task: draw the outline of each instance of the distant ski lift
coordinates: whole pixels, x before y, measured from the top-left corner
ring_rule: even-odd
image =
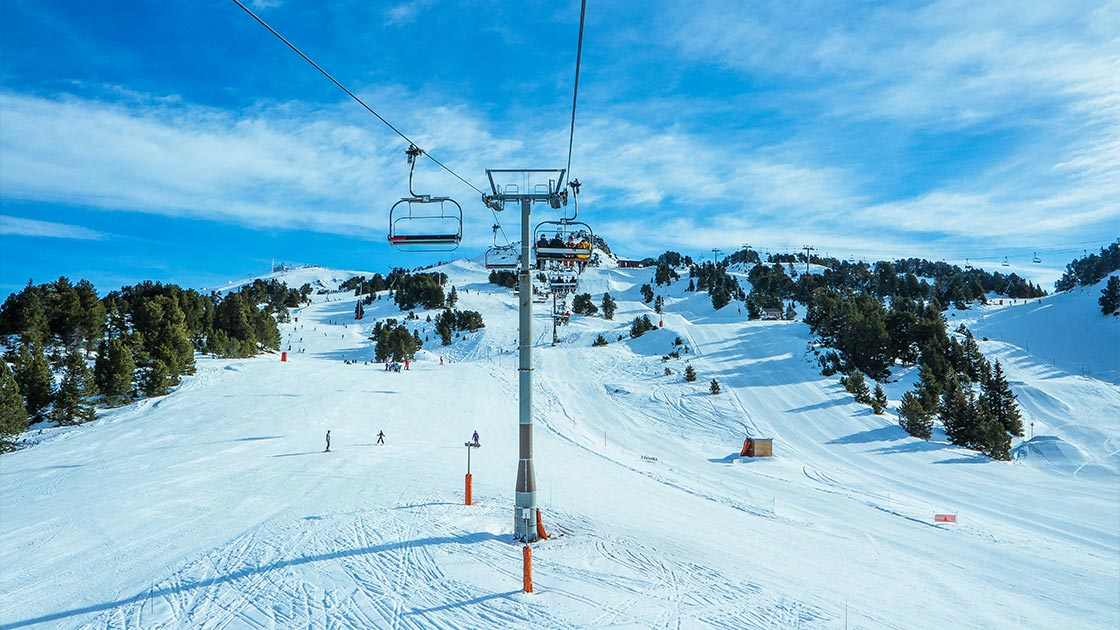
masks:
[[[973,270],[974,268],[970,263],[968,258],[966,258],[965,267],[964,265],[965,270]]]
[[[413,189],[413,177],[417,158],[424,152],[413,144],[405,151],[410,166],[409,179],[410,197],[402,198],[390,208],[388,240],[390,244],[404,251],[427,252],[452,251],[458,248],[462,237],[462,208],[455,200],[448,197],[437,197],[416,194]]]
[[[590,227],[586,223],[563,220],[557,221],[545,221],[537,225],[534,231],[534,251],[538,261],[586,261],[590,259],[594,236]]]
[[[1032,260],[1032,263],[1039,264],[1043,261],[1037,256],[1037,252],[1034,252]]]
[[[1001,263],[1003,267],[1004,266],[1010,266],[1009,262],[1007,257],[1005,255],[1003,262]]]

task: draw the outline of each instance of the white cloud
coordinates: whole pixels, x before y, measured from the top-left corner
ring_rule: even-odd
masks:
[[[106,234],[80,226],[35,220],[4,215],[0,215],[0,234],[17,236],[86,240],[100,240],[106,238]]]

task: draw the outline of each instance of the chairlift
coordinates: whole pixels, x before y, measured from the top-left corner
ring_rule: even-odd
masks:
[[[1009,262],[1007,257],[1005,256],[1003,261],[1001,264],[1006,267],[1006,266],[1010,266]]]
[[[974,268],[970,263],[968,258],[966,258],[965,267],[964,265],[965,270],[973,270]]]
[[[501,227],[499,224],[494,224],[492,228],[494,232],[494,245],[486,250],[484,260],[486,269],[495,270],[511,270],[519,268],[520,254],[518,250],[515,246],[509,244],[500,246],[497,243],[497,234]]]
[[[416,160],[424,152],[413,144],[406,151],[410,167],[409,178],[409,191],[411,196],[402,198],[390,208],[388,242],[402,251],[427,252],[454,251],[461,243],[463,214],[461,206],[452,198],[416,194],[413,189],[413,178]]]
[[[511,245],[505,246],[495,246],[487,249],[485,253],[485,268],[491,270],[514,270],[518,268],[520,254],[516,247]]]
[[[1039,264],[1043,261],[1037,256],[1037,252],[1034,252],[1032,260],[1032,263]]]
[[[586,223],[562,220],[545,221],[537,225],[534,231],[534,251],[538,261],[586,261],[590,259],[594,234],[590,227]]]
[[[578,287],[578,281],[575,275],[567,276],[561,274],[549,277],[549,286],[553,293],[559,295],[563,295],[567,293],[574,293]]]

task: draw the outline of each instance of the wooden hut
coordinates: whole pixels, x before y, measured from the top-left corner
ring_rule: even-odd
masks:
[[[772,438],[747,438],[744,442],[740,456],[749,457],[772,457]]]

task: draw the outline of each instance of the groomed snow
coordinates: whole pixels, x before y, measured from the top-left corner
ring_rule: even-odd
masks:
[[[482,311],[487,327],[443,349],[420,311],[409,325],[430,333],[427,348],[405,373],[390,373],[373,363],[368,331],[379,317],[403,318],[387,298],[368,306],[364,321],[353,322],[353,295],[319,295],[281,328],[289,361],[272,354],[249,360],[198,359],[198,372],[170,395],[104,413],[92,425],[28,434],[36,445],[0,458],[0,628],[1115,628],[1120,626],[1120,391],[1116,376],[1117,318],[1093,317],[1091,291],[952,315],[986,337],[981,349],[1004,364],[1036,437],[1017,441],[1014,462],[995,462],[945,443],[910,439],[888,416],[874,416],[804,357],[810,332],[800,322],[748,322],[733,304],[715,313],[705,295],[686,293],[687,277],[666,291],[663,319],[642,302],[637,287],[650,280],[651,269],[589,269],[580,284],[598,303],[606,289],[620,304],[614,322],[576,316],[553,348],[546,304],[535,307],[534,444],[539,504],[552,539],[533,545],[534,594],[521,593],[521,547],[511,540],[517,449],[517,308],[511,293],[486,283],[487,272],[474,261],[443,266],[460,294],[458,308]],[[295,287],[311,280],[333,287],[352,273],[313,268],[273,274]],[[745,436],[773,437],[775,458],[745,461],[737,456]],[[483,446],[471,455],[474,505],[464,506],[465,440],[478,429]],[[643,313],[664,327],[630,341],[629,321]],[[690,352],[663,363],[678,335]],[[913,375],[904,374],[887,392],[896,401]],[[695,383],[682,382],[686,359],[700,375]],[[936,513],[956,514],[957,524],[934,524]],[[1075,322],[1058,335],[1054,313]],[[326,430],[332,430],[331,453],[322,452]],[[707,393],[714,377],[724,393]],[[590,347],[599,333],[611,344]],[[1103,366],[1082,373],[1078,362]]]

